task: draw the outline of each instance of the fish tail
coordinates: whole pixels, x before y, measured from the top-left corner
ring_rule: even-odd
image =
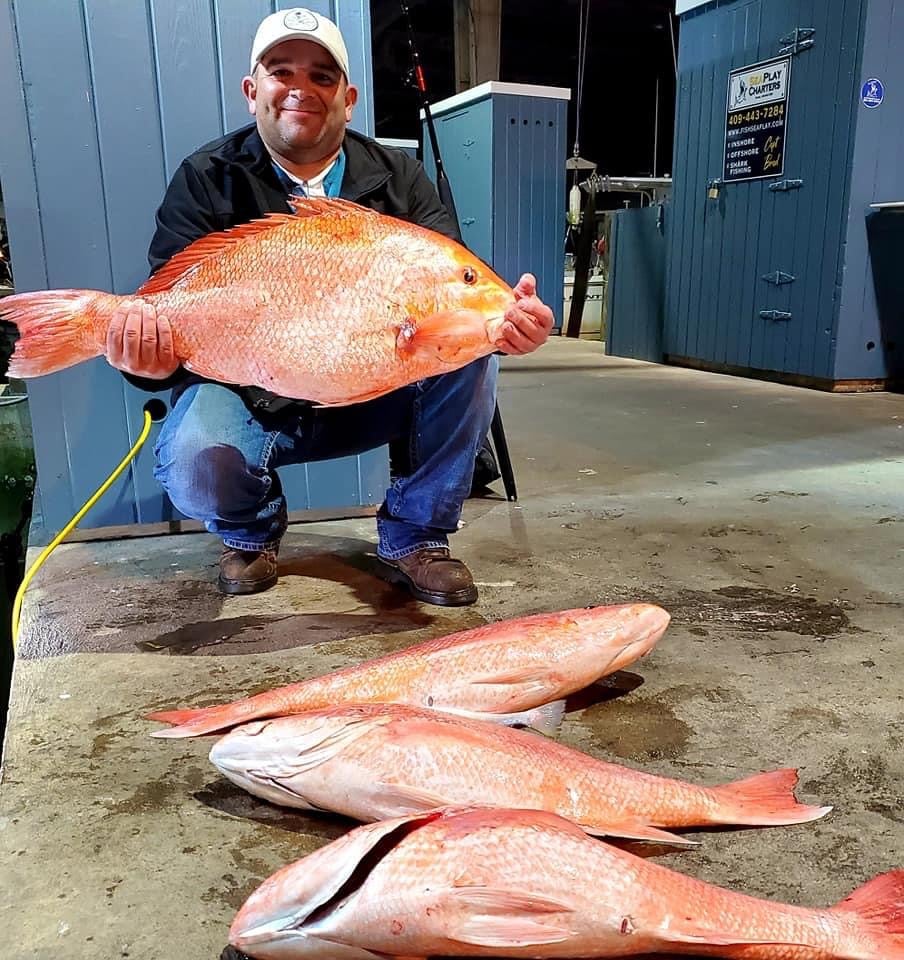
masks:
[[[845,899],[832,908],[833,912],[853,913],[859,918],[873,940],[877,941],[875,957],[879,960],[904,960],[904,870],[899,869],[878,876],[856,890]]]
[[[231,703],[212,706],[207,708],[163,711],[148,714],[145,718],[175,724],[171,728],[154,731],[150,736],[160,738],[183,738],[199,736],[220,731],[252,720],[274,715],[278,710],[275,704],[258,697],[252,697]]]
[[[174,726],[183,724],[206,713],[208,708],[190,708],[176,710],[158,711],[146,714],[145,719],[163,722]]]
[[[737,825],[750,825],[773,826],[803,823],[819,819],[831,811],[833,807],[817,807],[800,804],[793,794],[798,781],[798,772],[793,767],[755,775],[745,779],[713,788],[711,792],[721,803],[721,808],[713,822]]]
[[[101,299],[117,299],[108,294],[90,290],[67,289],[31,292],[14,295],[0,301],[0,318],[13,323],[18,329],[19,337],[9,364],[9,376],[19,378],[34,377],[58,371],[103,354],[103,349],[95,337],[94,325]]]

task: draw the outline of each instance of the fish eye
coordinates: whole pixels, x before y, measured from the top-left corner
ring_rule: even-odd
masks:
[[[471,266],[465,267],[462,275],[462,279],[466,284],[471,285],[475,284],[477,280],[477,273]]]

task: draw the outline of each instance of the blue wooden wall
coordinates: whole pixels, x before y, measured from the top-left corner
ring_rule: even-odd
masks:
[[[833,380],[843,367],[846,376],[867,376],[864,365],[836,363],[838,304],[844,277],[850,183],[859,108],[860,60],[867,0],[720,0],[687,13],[681,21],[673,191],[666,304],[665,352],[672,360],[694,359],[709,365]],[[722,174],[727,85],[730,70],[777,56],[784,37],[798,27],[815,28],[815,46],[793,56],[784,179],[802,179],[801,190],[770,192],[770,179],[724,185],[717,200],[707,199],[707,183]],[[761,278],[780,270],[797,278],[794,282],[777,288]],[[791,321],[762,319],[762,310],[791,312]],[[862,210],[850,210],[858,231],[863,231]]]
[[[154,216],[168,181],[181,160],[200,145],[250,120],[240,88],[255,28],[264,15],[296,4],[259,0],[10,0],[0,8],[0,87],[5,91],[0,163],[17,290],[84,286],[127,294],[135,289],[147,275],[146,251],[153,230]],[[119,461],[140,431],[145,393],[134,389],[101,359],[28,383],[38,471],[34,541],[64,525]],[[293,468],[281,472],[292,510],[379,503],[389,475],[385,450],[359,457]],[[170,520],[174,511],[153,478],[150,440],[137,463],[84,519],[82,528]],[[339,22],[349,49],[352,77],[362,93],[352,125],[366,134],[374,131],[369,0],[315,0],[307,5]]]
[[[609,328],[606,339],[606,352],[610,355],[654,362],[663,362],[662,336],[664,325],[667,219],[670,208],[666,203],[653,206],[620,210],[614,215],[610,243],[608,302]]]
[[[537,276],[539,296],[553,309],[558,327],[562,322],[564,279],[565,177],[568,90],[557,90],[555,95],[541,95],[545,88],[487,83],[461,96],[474,97],[462,105],[456,97],[435,106],[434,111],[439,147],[456,206],[465,245],[493,267],[502,278],[513,285],[525,271]],[[425,163],[430,176],[436,176],[429,141],[425,136]]]
[[[877,309],[865,219],[872,202],[904,201],[904,4],[899,0],[869,0],[864,30],[862,64],[853,81],[857,97],[866,79],[880,78],[885,86],[885,99],[879,108],[869,109],[856,100],[856,143],[852,161],[849,211],[844,238],[845,262],[839,312],[837,346],[834,362],[835,379],[901,377],[904,373],[904,303],[898,303],[895,316],[887,317],[884,330]],[[904,251],[898,230],[897,249],[891,256],[904,268]]]

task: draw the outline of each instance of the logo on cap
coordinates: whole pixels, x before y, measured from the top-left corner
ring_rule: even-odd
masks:
[[[307,10],[301,9],[298,9],[288,12],[284,18],[284,24],[288,29],[309,32],[318,30],[319,22],[315,14]]]

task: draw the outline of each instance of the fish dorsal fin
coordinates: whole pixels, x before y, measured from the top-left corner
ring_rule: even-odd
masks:
[[[294,221],[294,215],[286,213],[272,213],[261,219],[257,219],[225,231],[215,232],[198,239],[173,257],[135,292],[140,296],[168,291],[178,281],[188,274],[206,259],[216,256],[228,248],[249,238],[267,232]]]
[[[368,217],[378,217],[379,215],[376,211],[347,200],[339,198],[300,197],[295,195],[287,197],[287,201],[298,216],[318,216],[322,215],[341,216],[346,216],[350,215]]]
[[[250,773],[263,778],[278,780],[290,779],[308,772],[336,758],[349,745],[390,722],[390,717],[376,717],[368,719],[352,720],[340,727],[324,726],[305,733],[299,733],[288,746],[276,749],[270,759],[259,762]],[[279,725],[278,719],[269,723]]]
[[[222,231],[215,232],[198,239],[173,257],[135,292],[139,296],[165,292],[207,258],[216,256],[233,245],[291,222],[297,217],[325,216],[350,216],[379,217],[376,212],[349,201],[337,198],[309,198],[290,196],[287,200],[295,214],[281,213],[268,213],[265,217]]]

